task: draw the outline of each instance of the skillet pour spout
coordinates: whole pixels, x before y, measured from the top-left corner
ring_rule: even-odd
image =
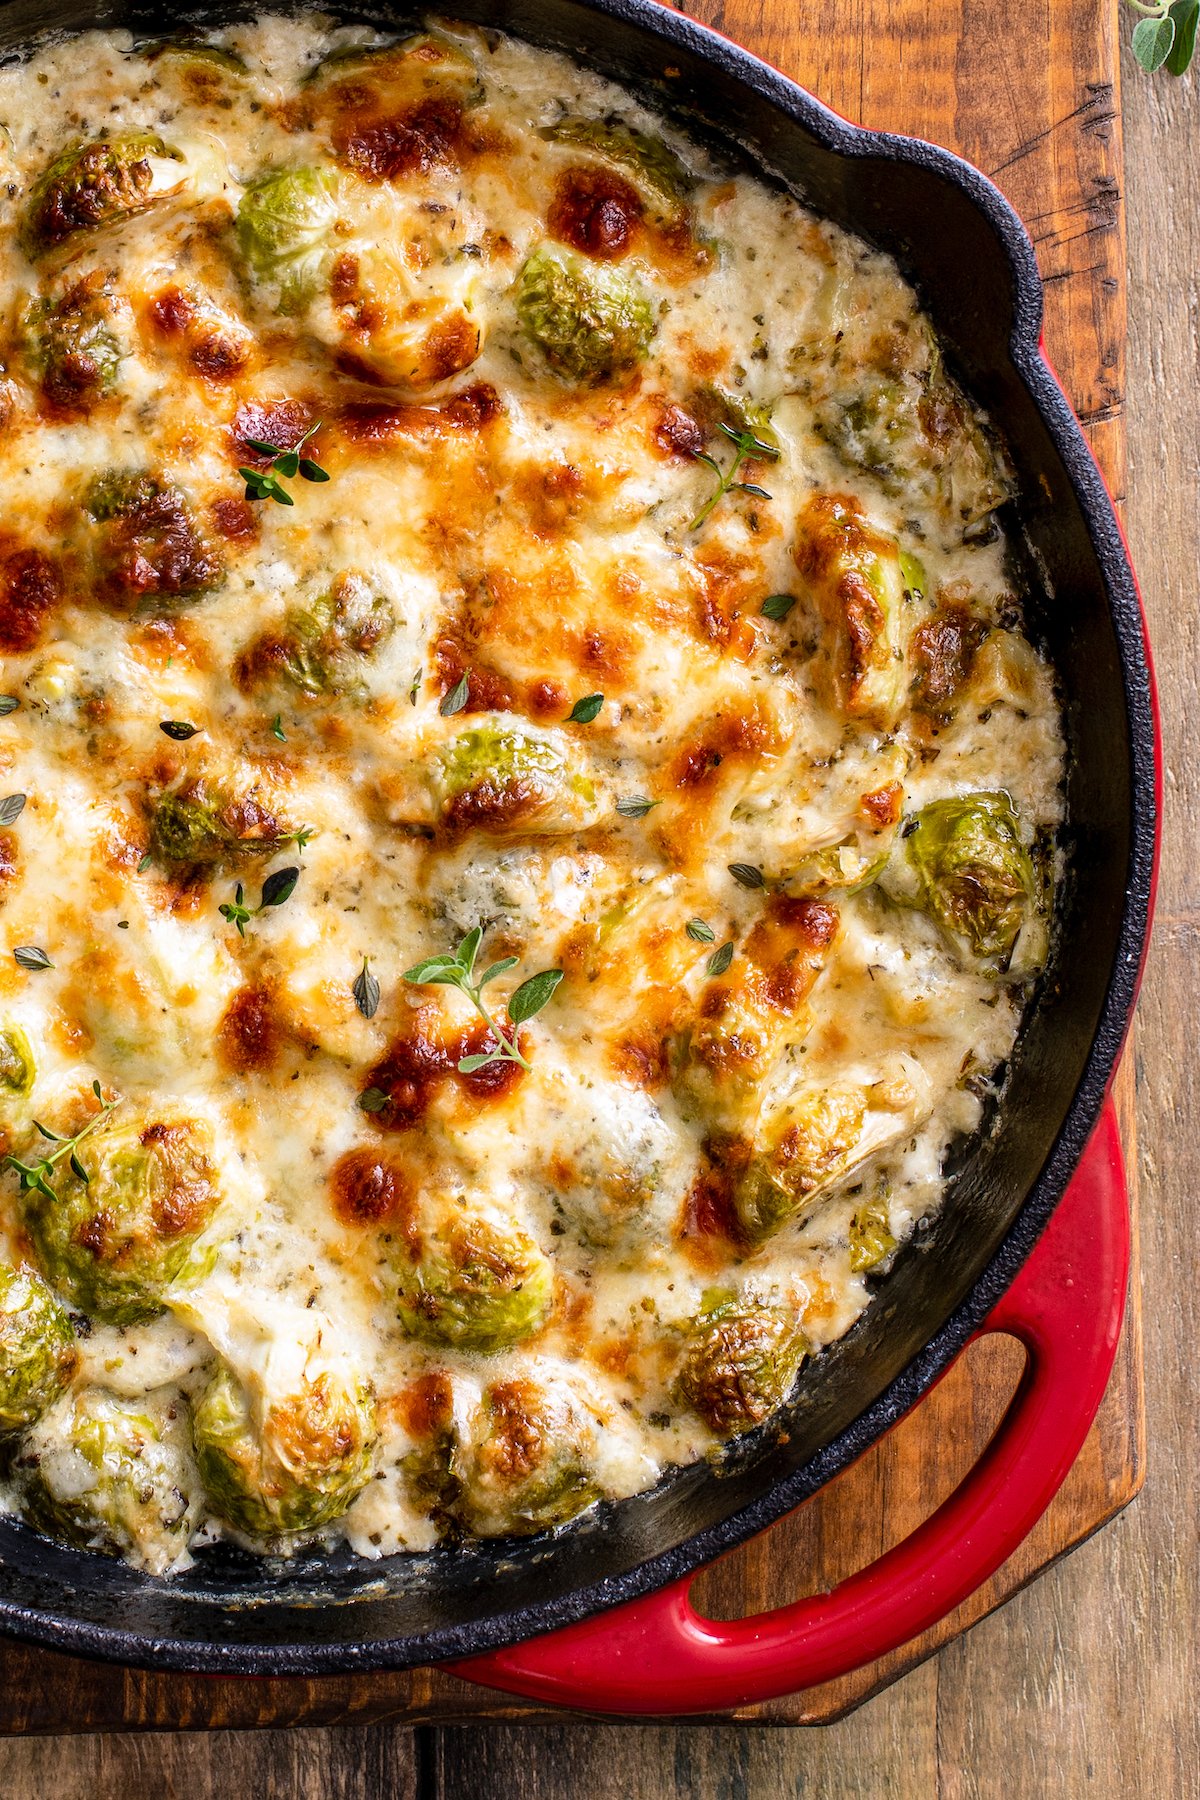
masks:
[[[1137,590],[1110,501],[1077,423],[1040,350],[1041,288],[1032,245],[1012,210],[982,174],[933,145],[857,129],[736,46],[650,0],[457,0],[455,15],[567,53],[635,91],[718,151],[791,189],[811,206],[894,256],[931,316],[955,373],[996,423],[1016,472],[1020,499],[1011,526],[1036,574],[1028,621],[1059,671],[1069,752],[1067,853],[1072,874],[1060,897],[1054,968],[1026,1022],[995,1117],[958,1157],[947,1202],[919,1244],[900,1257],[857,1327],[811,1366],[785,1421],[741,1446],[720,1468],[693,1464],[654,1489],[531,1540],[442,1549],[369,1565],[340,1550],[266,1563],[225,1545],[201,1550],[192,1569],[168,1583],[37,1537],[16,1521],[0,1519],[0,1629],[56,1650],[159,1668],[276,1676],[404,1667],[472,1655],[565,1624],[678,1579],[772,1523],[855,1459],[924,1394],[1014,1279],[1061,1198],[1099,1114],[1132,1011],[1149,925],[1156,842],[1156,743],[1151,674]],[[125,26],[142,36],[161,36],[162,13],[112,0],[10,0],[0,6],[0,44],[12,51],[51,30]],[[397,9],[367,4],[340,15],[395,31],[415,22]],[[178,29],[219,25],[238,14],[218,6],[189,8],[172,19]]]

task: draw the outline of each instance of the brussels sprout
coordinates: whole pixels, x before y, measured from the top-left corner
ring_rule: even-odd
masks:
[[[485,722],[472,726],[444,745],[434,772],[435,787],[447,822],[497,834],[515,830],[555,833],[576,831],[594,822],[598,812],[596,784],[576,766],[561,739],[536,731],[515,716],[493,715]]]
[[[139,213],[182,186],[181,155],[153,133],[137,132],[71,145],[52,162],[34,186],[22,228],[22,246],[31,259],[36,259],[79,232],[93,230]]]
[[[251,855],[272,855],[292,841],[296,832],[277,809],[280,803],[254,774],[200,769],[187,771],[176,784],[156,796],[151,816],[151,850],[156,859],[167,866],[216,865]]]
[[[657,328],[652,302],[635,277],[621,269],[594,264],[564,248],[542,245],[529,256],[516,281],[516,310],[521,327],[555,371],[574,382],[598,384],[627,372],[643,360]]]
[[[886,1191],[867,1202],[854,1213],[849,1230],[849,1260],[851,1271],[865,1272],[875,1268],[887,1259],[898,1246],[890,1227],[890,1216]]]
[[[361,577],[345,574],[309,607],[288,612],[281,632],[259,639],[242,658],[242,665],[252,679],[259,673],[277,672],[302,692],[312,696],[359,697],[363,691],[360,665],[386,641],[395,628],[395,614],[389,600],[374,593]]]
[[[62,1408],[54,1408],[25,1438],[17,1465],[25,1516],[41,1531],[79,1547],[124,1556],[155,1575],[167,1572],[182,1558],[199,1521],[200,1494],[188,1443],[183,1404],[124,1399],[97,1387],[76,1392]]]
[[[910,637],[918,619],[916,595],[907,582],[899,545],[870,526],[850,496],[818,494],[808,501],[798,517],[795,562],[832,634],[825,651],[837,702],[850,717],[862,717],[888,731],[896,726],[906,703],[909,681],[906,659]]]
[[[22,1028],[13,1022],[0,1028],[0,1107],[15,1100],[27,1098],[32,1090],[36,1076],[36,1061],[28,1036]]]
[[[695,180],[677,154],[662,141],[617,119],[566,118],[541,130],[542,139],[569,145],[574,150],[588,152],[632,178],[643,199],[663,217],[672,221],[684,211]]]
[[[928,912],[949,935],[981,959],[1009,959],[1024,928],[1038,916],[1039,886],[1033,863],[1020,838],[1018,818],[1006,793],[982,793],[932,802],[915,814],[902,831],[903,854],[916,883],[915,903]],[[905,897],[900,887],[888,887],[895,897]]]
[[[526,1338],[543,1326],[552,1302],[553,1275],[550,1261],[522,1228],[456,1209],[449,1210],[416,1238],[389,1238],[386,1251],[397,1282],[397,1312],[405,1331],[421,1340],[492,1354]]]
[[[331,171],[314,165],[266,170],[245,188],[236,215],[236,239],[241,256],[252,281],[269,284],[277,291],[277,309],[287,314],[298,313],[314,298],[328,271],[332,256],[331,235],[337,220],[336,179]]]
[[[470,1530],[481,1536],[528,1535],[565,1523],[596,1501],[600,1490],[591,1466],[595,1448],[595,1431],[576,1402],[562,1388],[550,1388],[525,1379],[493,1383],[485,1390],[473,1430],[473,1447],[460,1504]]]
[[[187,36],[148,43],[139,47],[140,53],[150,62],[164,62],[188,76],[199,77],[207,82],[219,77],[242,76],[248,72],[245,59],[231,49]]]
[[[74,283],[56,302],[44,297],[32,303],[21,325],[30,363],[39,377],[45,400],[62,411],[83,410],[115,386],[124,349],[113,328],[117,299],[100,272],[95,271]]]
[[[71,1381],[77,1362],[74,1333],[65,1309],[42,1280],[29,1270],[15,1270],[0,1262],[0,1438],[25,1431],[59,1398]]]
[[[55,1171],[55,1199],[33,1187],[19,1197],[23,1219],[46,1275],[83,1311],[116,1324],[144,1322],[162,1312],[164,1291],[183,1272],[197,1239],[214,1216],[221,1199],[208,1129],[194,1120],[166,1117],[139,1124],[107,1124],[80,1143],[72,1158]]]
[[[874,1081],[864,1084],[847,1082],[803,1086],[767,1108],[757,1122],[752,1146],[741,1145],[732,1160],[734,1209],[745,1240],[757,1244],[789,1222],[805,1215],[823,1198],[874,1157],[910,1133],[932,1110],[932,1086],[922,1067],[903,1053]]]
[[[608,1247],[627,1242],[644,1250],[647,1239],[667,1235],[693,1173],[686,1159],[680,1158],[674,1134],[651,1097],[638,1087],[580,1080],[579,1089],[563,1096],[562,1108],[554,1104],[538,1145],[546,1188],[584,1243]]]
[[[200,531],[191,508],[180,490],[145,471],[111,470],[95,476],[84,496],[84,510],[97,528],[93,551],[93,581],[99,594],[114,606],[127,609],[149,601],[196,598],[219,584],[224,572],[222,560]]]
[[[345,77],[370,79],[377,89],[385,90],[390,106],[403,99],[416,100],[434,94],[453,94],[463,106],[476,105],[485,92],[474,60],[464,47],[437,31],[423,31],[392,44],[376,45],[349,44],[334,48],[305,74],[303,85],[317,87]]]
[[[201,1477],[212,1508],[240,1531],[256,1539],[312,1531],[341,1516],[370,1479],[377,1429],[375,1402],[369,1387],[330,1368],[304,1380],[298,1392],[277,1400],[254,1402],[228,1369],[221,1366],[193,1411],[193,1442]]]
[[[673,1385],[674,1398],[697,1414],[717,1437],[733,1437],[758,1425],[785,1403],[809,1347],[793,1312],[746,1297],[717,1294],[695,1322],[687,1338]]]

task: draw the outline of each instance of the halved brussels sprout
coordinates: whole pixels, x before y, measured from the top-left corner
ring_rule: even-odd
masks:
[[[539,1330],[551,1309],[554,1276],[549,1260],[529,1234],[515,1224],[449,1207],[416,1236],[387,1239],[386,1250],[397,1284],[397,1312],[405,1331],[418,1339],[488,1354],[507,1348]]]
[[[127,610],[147,602],[196,598],[217,586],[225,573],[221,556],[201,532],[193,510],[180,489],[145,471],[111,470],[94,477],[84,496],[84,509],[97,529],[93,549],[93,582],[100,596],[114,606]]]
[[[848,716],[865,718],[886,730],[896,727],[907,700],[909,681],[907,658],[909,641],[919,618],[914,591],[909,585],[898,544],[870,526],[854,498],[846,495],[816,494],[805,504],[798,517],[794,560],[832,634],[825,647],[835,698]]]
[[[0,1028],[0,1105],[27,1098],[33,1088],[37,1071],[36,1060],[28,1035],[19,1025],[11,1022]]]
[[[658,138],[637,129],[618,119],[567,118],[540,130],[542,139],[569,145],[573,150],[588,152],[629,176],[645,201],[665,219],[674,220],[684,211],[695,180],[677,154]]]
[[[598,816],[597,786],[558,733],[540,732],[514,715],[492,715],[469,727],[443,746],[434,771],[435,790],[446,822],[498,835],[513,831],[548,833],[573,832],[593,824]]]
[[[65,411],[82,411],[115,387],[125,349],[114,327],[118,304],[116,295],[101,272],[95,271],[75,282],[55,300],[44,297],[32,302],[21,324],[29,362],[39,378],[43,394],[51,405]]]
[[[318,87],[343,78],[366,78],[391,105],[403,99],[415,100],[433,94],[452,94],[465,106],[477,104],[485,92],[475,63],[466,47],[438,31],[426,30],[394,43],[379,45],[348,44],[337,47],[316,63],[304,78],[304,86]]]
[[[689,1184],[691,1170],[680,1156],[674,1133],[650,1095],[633,1085],[600,1082],[581,1076],[577,1085],[561,1095],[551,1087],[547,1118],[535,1152],[547,1191],[582,1240],[592,1246],[615,1247],[627,1243],[644,1252],[647,1241],[666,1237]]]
[[[165,866],[216,865],[249,856],[274,854],[294,839],[295,829],[282,814],[282,802],[253,770],[205,768],[185,771],[176,784],[160,793],[153,802],[151,817],[151,852]]]
[[[25,1439],[16,1465],[25,1516],[41,1531],[79,1547],[127,1558],[155,1575],[167,1572],[183,1557],[200,1519],[199,1484],[187,1441],[185,1404],[178,1400],[124,1399],[101,1388],[85,1388],[42,1418]]]
[[[810,1212],[819,1199],[846,1181],[850,1174],[909,1132],[930,1113],[932,1089],[927,1075],[911,1058],[901,1057],[896,1068],[872,1083],[836,1082],[802,1086],[766,1110],[758,1123],[750,1158],[740,1157],[734,1183],[734,1206],[742,1233],[748,1241],[757,1244],[789,1222]]]
[[[795,1314],[785,1308],[746,1297],[715,1294],[690,1330],[672,1389],[677,1401],[692,1409],[717,1437],[730,1438],[761,1424],[786,1401],[809,1347]]]
[[[882,1192],[862,1205],[854,1212],[849,1229],[849,1261],[851,1270],[857,1272],[870,1271],[886,1260],[897,1247],[897,1241],[890,1228],[890,1215],[886,1192]]]
[[[635,276],[625,270],[593,263],[565,248],[543,244],[529,256],[516,280],[516,311],[522,329],[556,372],[577,383],[599,384],[628,372],[644,359],[657,327],[652,301]]]
[[[140,54],[152,63],[162,62],[187,74],[212,79],[216,77],[239,77],[248,73],[245,59],[231,49],[196,38],[183,36],[149,43],[139,47]]]
[[[73,1329],[65,1309],[38,1275],[26,1269],[16,1270],[0,1262],[0,1438],[20,1433],[35,1423],[69,1386],[78,1361]]]
[[[332,233],[338,217],[336,175],[322,166],[306,165],[265,170],[245,187],[236,216],[236,240],[250,279],[272,287],[275,307],[285,314],[298,313],[315,297],[329,271],[333,250]]]
[[[368,1385],[331,1368],[303,1380],[300,1390],[281,1399],[253,1400],[227,1367],[220,1368],[193,1410],[193,1442],[201,1477],[212,1508],[242,1533],[261,1539],[315,1530],[341,1516],[370,1479],[378,1433],[374,1398]]]
[[[151,1319],[163,1310],[165,1290],[183,1271],[198,1238],[214,1216],[221,1198],[208,1128],[196,1120],[168,1115],[133,1124],[105,1124],[82,1142],[68,1162],[56,1168],[54,1200],[32,1187],[18,1202],[42,1268],[53,1283],[84,1311],[112,1323],[131,1324]]]
[[[396,621],[390,601],[376,594],[362,577],[350,574],[339,577],[331,589],[307,607],[289,610],[280,633],[261,637],[244,655],[241,665],[253,684],[256,677],[276,672],[300,691],[311,696],[357,697],[362,694],[361,666],[392,634]]]
[[[1032,860],[1021,840],[1018,817],[1006,792],[984,792],[932,802],[915,814],[902,831],[902,854],[915,881],[914,903],[926,910],[955,941],[965,944],[977,958],[1008,960],[1026,926],[1034,926],[1039,940],[1043,936],[1039,884]],[[906,884],[891,881],[890,872],[884,883],[894,898],[906,899]],[[1035,959],[1035,966],[1044,958],[1044,943]]]
[[[485,1390],[473,1427],[473,1450],[459,1505],[471,1530],[481,1536],[528,1535],[560,1525],[576,1516],[600,1496],[593,1465],[595,1429],[581,1407],[564,1389],[519,1379],[494,1383]]]
[[[90,231],[137,214],[177,190],[184,180],[180,154],[152,132],[135,132],[70,145],[48,166],[33,188],[21,232],[22,245],[30,259],[36,259],[80,232]]]

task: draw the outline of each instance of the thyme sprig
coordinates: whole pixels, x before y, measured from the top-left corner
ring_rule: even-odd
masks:
[[[235,925],[239,935],[244,938],[246,934],[245,926],[265,910],[282,905],[289,899],[297,884],[301,872],[298,866],[290,866],[272,873],[263,883],[260,904],[255,908],[246,908],[243,883],[236,885],[234,901],[220,904],[218,911],[228,922]]]
[[[772,495],[756,483],[737,481],[736,477],[745,462],[752,460],[778,461],[779,449],[766,443],[749,430],[739,431],[723,422],[719,422],[717,427],[735,446],[734,457],[728,470],[724,472],[713,457],[704,452],[695,452],[695,460],[704,464],[716,474],[718,486],[690,524],[689,530],[697,531],[728,492],[742,492],[768,501]]]
[[[50,1182],[56,1166],[65,1156],[73,1173],[86,1186],[90,1181],[89,1174],[77,1155],[78,1148],[104,1120],[117,1104],[115,1100],[104,1101],[99,1081],[93,1080],[92,1090],[101,1107],[76,1134],[63,1138],[35,1118],[32,1122],[42,1137],[56,1146],[49,1154],[34,1161],[26,1162],[10,1153],[5,1155],[0,1166],[19,1175],[21,1193],[36,1191],[55,1203],[60,1198]]]
[[[261,501],[270,500],[285,506],[294,506],[294,499],[282,482],[297,477],[309,482],[322,483],[330,479],[330,473],[313,459],[301,456],[300,452],[321,426],[322,421],[317,420],[292,448],[286,448],[248,437],[242,440],[248,448],[271,459],[271,467],[265,471],[242,465],[238,471],[246,483],[245,499]]]
[[[477,925],[460,943],[454,952],[429,958],[405,972],[402,979],[414,985],[450,985],[464,994],[487,1024],[496,1042],[488,1051],[463,1057],[457,1064],[458,1073],[470,1074],[493,1062],[512,1061],[528,1070],[532,1067],[518,1046],[518,1028],[545,1008],[563,977],[563,970],[554,969],[539,972],[521,983],[509,998],[506,1009],[512,1036],[495,1020],[481,996],[484,986],[517,966],[519,958],[511,956],[496,961],[476,976],[475,965],[483,934],[483,925]]]

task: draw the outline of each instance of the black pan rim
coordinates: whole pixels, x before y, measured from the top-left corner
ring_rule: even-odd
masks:
[[[414,1637],[331,1643],[237,1643],[154,1637],[0,1601],[0,1631],[40,1647],[85,1658],[158,1670],[238,1676],[300,1677],[400,1669],[478,1655],[553,1631],[683,1579],[780,1519],[856,1459],[917,1402],[962,1349],[1012,1283],[1037,1242],[1072,1176],[1099,1117],[1131,1019],[1148,939],[1154,887],[1158,820],[1156,733],[1153,683],[1140,600],[1110,496],[1067,400],[1041,349],[1042,287],[1032,243],[1014,210],[990,181],[965,160],[924,140],[868,130],[843,119],[794,82],[730,40],[650,0],[583,0],[589,11],[650,31],[667,46],[690,51],[736,78],[828,149],[844,157],[869,157],[921,166],[966,194],[992,230],[1011,271],[1014,322],[1008,351],[1068,474],[1097,554],[1119,651],[1130,736],[1130,855],[1116,955],[1086,1066],[1046,1162],[1000,1247],[961,1305],[890,1385],[811,1461],[765,1489],[752,1503],[634,1568],[551,1600]]]

